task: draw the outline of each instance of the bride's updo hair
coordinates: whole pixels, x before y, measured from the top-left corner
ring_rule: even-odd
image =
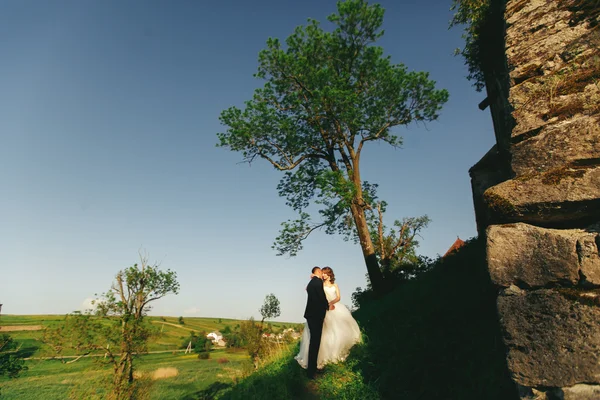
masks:
[[[335,276],[333,271],[329,266],[322,268],[322,272],[327,274],[330,279],[330,282],[333,283],[335,282]]]

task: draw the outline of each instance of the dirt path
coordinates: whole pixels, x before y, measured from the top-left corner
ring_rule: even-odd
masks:
[[[42,330],[44,326],[40,325],[11,325],[9,326],[0,326],[0,331],[3,332],[26,331],[33,331]]]
[[[179,328],[190,331],[197,331],[197,329],[190,328],[186,327],[176,324],[167,322],[159,321],[151,321],[151,323],[158,324],[163,324]]]
[[[317,400],[321,398],[318,395],[317,386],[315,382],[314,381],[310,381],[305,385],[305,390],[302,394],[302,395],[297,398],[297,400]]]

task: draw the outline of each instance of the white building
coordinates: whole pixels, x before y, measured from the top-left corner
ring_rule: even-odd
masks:
[[[223,339],[223,335],[218,331],[213,331],[206,335],[207,338],[212,340],[214,342],[212,343],[217,343]]]

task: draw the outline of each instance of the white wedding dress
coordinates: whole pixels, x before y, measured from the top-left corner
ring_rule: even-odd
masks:
[[[322,369],[327,363],[335,363],[345,360],[352,346],[360,341],[361,336],[360,329],[356,321],[352,316],[349,310],[341,302],[334,303],[335,309],[327,311],[324,321],[321,342],[317,362],[317,368]],[[299,352],[295,358],[302,368],[307,368],[310,337],[310,332],[307,324],[305,324]],[[328,302],[337,297],[335,286],[326,287],[325,285],[324,289]]]

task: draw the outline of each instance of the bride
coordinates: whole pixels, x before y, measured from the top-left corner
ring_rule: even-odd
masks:
[[[317,368],[322,369],[327,363],[335,363],[345,360],[352,346],[360,341],[361,336],[359,326],[349,311],[343,304],[339,303],[341,296],[339,288],[335,281],[335,276],[331,267],[326,267],[322,269],[325,293],[330,305],[334,305],[334,309],[327,312],[324,321],[320,347],[317,360]],[[310,338],[310,331],[306,323],[301,341],[300,351],[295,358],[302,367],[306,369],[307,367]]]

